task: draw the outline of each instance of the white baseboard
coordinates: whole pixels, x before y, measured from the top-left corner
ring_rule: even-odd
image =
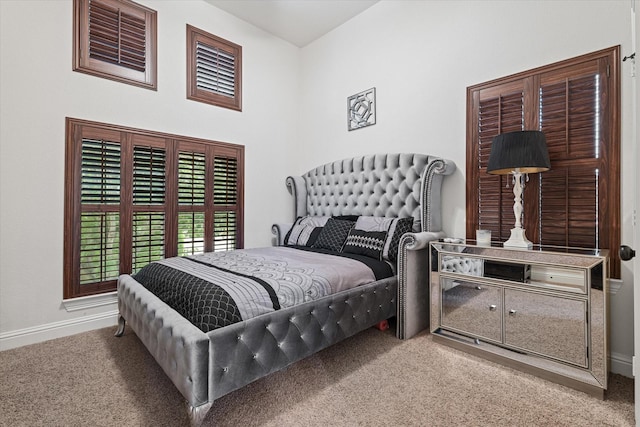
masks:
[[[611,352],[610,354],[609,361],[610,371],[613,373],[619,374],[626,377],[633,378],[632,360],[632,356],[624,355],[619,353]]]
[[[76,334],[92,330],[116,325],[118,317],[118,309],[107,312],[58,322],[56,322],[8,332],[0,334],[0,351],[37,343],[53,339]]]

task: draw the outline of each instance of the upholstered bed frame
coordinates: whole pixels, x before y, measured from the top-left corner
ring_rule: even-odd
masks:
[[[405,234],[400,241],[398,256],[397,276],[378,281],[300,305],[277,311],[205,333],[193,325],[128,275],[121,275],[118,284],[118,300],[120,319],[117,337],[124,333],[125,319],[186,399],[193,424],[199,425],[216,399],[253,381],[285,367],[382,321],[396,316],[396,335],[401,339],[409,338],[427,327],[429,322],[428,279],[428,242],[444,236],[441,227],[441,185],[443,177],[455,171],[455,165],[447,160],[420,154],[381,154],[341,160],[318,167],[301,176],[287,177],[286,184],[294,198],[295,216],[362,215],[388,217],[414,217],[414,232]],[[273,230],[277,244],[282,244],[291,224],[274,224]]]

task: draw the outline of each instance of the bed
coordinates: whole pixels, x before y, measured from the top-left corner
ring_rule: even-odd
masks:
[[[223,271],[249,256],[274,257],[262,264],[276,264],[291,251],[314,252],[312,248],[305,250],[315,229],[315,245],[327,229],[336,227],[337,222],[354,222],[347,236],[357,238],[355,224],[394,224],[398,229],[394,239],[375,246],[384,260],[393,254],[394,262],[387,262],[392,272],[364,280],[363,284],[326,295],[314,288],[309,293],[319,293],[315,298],[302,298],[294,304],[286,303],[276,309],[257,311],[254,316],[210,329],[198,327],[142,284],[130,275],[121,275],[118,281],[119,326],[115,336],[121,336],[128,324],[185,398],[192,424],[199,425],[216,399],[262,377],[281,369],[361,331],[395,317],[396,337],[406,340],[429,326],[428,281],[428,242],[444,237],[441,220],[441,189],[443,177],[455,171],[454,162],[423,154],[404,153],[361,156],[321,165],[300,176],[287,177],[286,185],[293,197],[293,222],[273,224],[274,249],[251,249],[227,254],[225,262],[205,255],[194,264],[228,262],[215,267]],[[252,274],[253,260],[243,265],[242,279],[261,281]],[[277,265],[277,275],[286,276],[288,266]],[[325,247],[321,244],[316,252],[328,251],[332,261],[331,244]],[[412,218],[410,231],[402,229],[399,224],[407,224],[406,218]],[[269,281],[275,273],[264,273],[262,281]],[[352,269],[351,261],[344,261],[346,270]],[[324,227],[312,226],[320,220]]]

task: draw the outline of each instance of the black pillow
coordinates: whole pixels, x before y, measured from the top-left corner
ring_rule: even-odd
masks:
[[[333,218],[330,218],[322,229],[316,241],[312,246],[313,248],[326,249],[337,252],[340,252],[349,232],[355,223],[353,221],[341,220],[337,220]]]
[[[392,262],[397,262],[398,248],[399,242],[401,238],[404,234],[412,231],[414,218],[412,216],[407,218],[402,218],[397,220],[394,228],[393,223],[390,230],[391,235],[386,238],[391,240],[388,249],[388,259]]]
[[[351,229],[346,239],[342,252],[364,255],[378,260],[382,260],[382,255],[387,233],[386,231],[365,231],[357,229]]]

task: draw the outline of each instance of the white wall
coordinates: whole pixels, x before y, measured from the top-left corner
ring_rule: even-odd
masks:
[[[299,49],[201,1],[137,1],[158,11],[158,88],[157,92],[72,71],[72,1],[1,1],[0,6],[0,95],[0,349],[36,340],[114,322],[115,304],[68,313],[62,305],[65,116],[245,145],[246,169],[245,196],[245,247],[263,246],[271,244],[270,226],[275,220],[292,219],[291,200],[284,183],[293,161],[290,154],[296,142],[296,111]],[[243,111],[239,112],[216,107],[186,99],[186,23],[243,45]]]
[[[465,236],[465,149],[466,90],[469,86],[612,46],[622,45],[622,55],[631,54],[630,2],[626,0],[584,1],[416,1],[384,0],[302,50],[300,96],[302,101],[300,134],[305,138],[299,152],[299,173],[327,161],[365,153],[415,151],[453,159],[459,168],[453,177],[445,180],[443,191],[444,209],[443,228],[451,236]],[[633,278],[630,265],[623,265],[622,286],[611,298],[611,347],[614,370],[629,372],[633,351]],[[629,66],[628,62],[622,66],[622,241],[631,245],[634,171],[632,125]],[[377,98],[377,124],[363,129],[347,132],[346,97],[376,86]]]
[[[291,218],[291,200],[283,184],[285,175],[303,172],[323,162],[366,153],[412,151],[439,155],[454,160],[460,169],[444,183],[444,230],[455,237],[465,235],[465,125],[466,87],[492,79],[619,44],[623,55],[630,54],[630,4],[628,0],[582,1],[383,1],[302,50],[295,48],[203,2],[137,0],[159,12],[159,90],[154,92],[71,71],[72,1],[0,1],[0,348],[96,326],[97,322],[77,326],[82,320],[103,318],[112,324],[115,313],[112,305],[69,313],[62,307],[63,188],[64,171],[64,118],[68,116],[246,145],[246,247],[270,244],[269,224]],[[185,26],[186,22],[243,45],[243,113],[239,113],[185,100]],[[611,298],[611,350],[618,371],[629,369],[633,350],[633,277],[630,266],[623,264],[622,286]],[[631,244],[634,167],[628,62],[622,66],[622,243]],[[347,132],[346,97],[371,87],[377,87],[377,125],[355,131]],[[29,159],[30,167],[21,166],[20,159]]]

